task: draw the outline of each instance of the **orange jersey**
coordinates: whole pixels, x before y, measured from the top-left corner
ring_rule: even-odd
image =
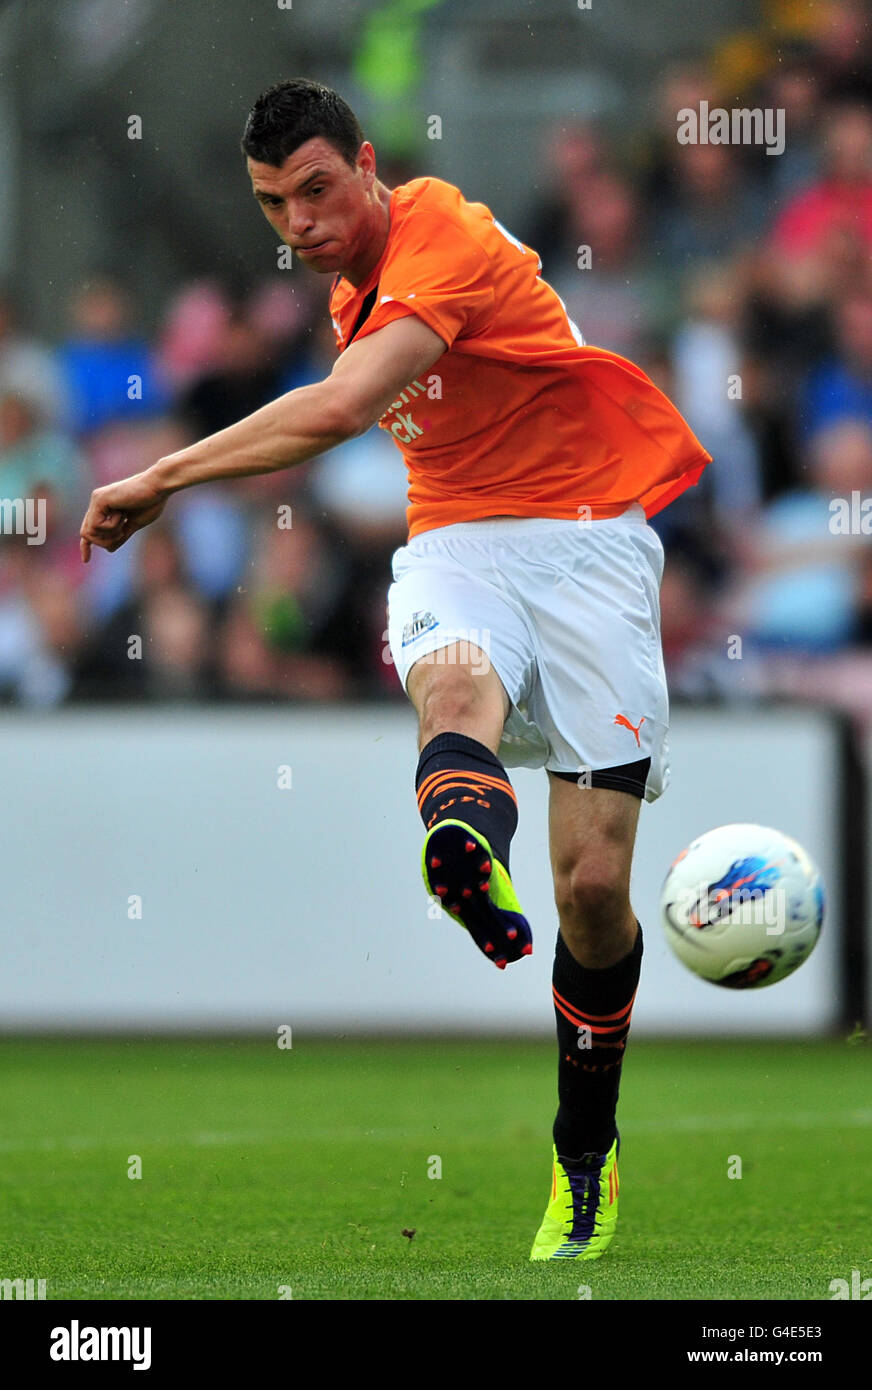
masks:
[[[447,350],[422,380],[412,381],[378,421],[401,448],[409,473],[408,537],[436,527],[498,515],[567,519],[612,517],[639,501],[649,517],[697,480],[711,459],[676,408],[637,365],[607,350],[587,346],[557,293],[541,279],[538,254],[509,234],[482,203],[468,203],[456,187],[435,177],[414,179],[391,192],[389,235],[381,260],[359,288],[338,276],[330,296],[330,311],[340,352],[347,346],[367,295],[376,287],[374,307],[354,337],[355,343],[400,317],[414,312],[444,341]]]

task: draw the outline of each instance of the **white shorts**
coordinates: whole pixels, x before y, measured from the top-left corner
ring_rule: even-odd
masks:
[[[543,767],[584,785],[614,787],[653,802],[668,786],[668,694],[661,650],[659,593],[664,561],[663,547],[640,505],[634,504],[618,518],[587,521],[501,517],[449,525],[424,532],[394,552],[388,600],[388,633],[392,657],[404,689],[414,661],[458,642],[466,644],[467,660],[494,667],[511,702],[498,754],[505,767]]]

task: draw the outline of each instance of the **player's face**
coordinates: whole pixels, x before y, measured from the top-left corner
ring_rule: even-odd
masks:
[[[334,146],[320,136],[308,141],[287,158],[281,168],[247,158],[247,165],[254,193],[267,219],[281,239],[311,268],[321,273],[353,271],[355,264],[366,257],[372,237],[373,209],[377,204],[375,192],[375,158],[371,144],[363,142],[354,168],[348,165]]]

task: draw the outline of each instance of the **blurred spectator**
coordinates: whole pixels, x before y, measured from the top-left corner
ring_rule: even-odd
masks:
[[[98,276],[84,283],[74,295],[70,307],[72,334],[59,349],[59,359],[65,378],[70,399],[70,426],[77,435],[86,436],[119,421],[140,421],[163,412],[167,404],[166,388],[157,371],[155,355],[145,341],[133,330],[130,322],[131,310],[127,294],[118,282],[107,276]]]
[[[789,261],[821,262],[832,256],[841,257],[857,248],[861,249],[867,262],[872,250],[872,109],[857,103],[841,103],[829,107],[824,116],[825,135],[822,156],[822,174],[818,181],[795,196],[777,219],[773,232],[773,244],[777,256]]]
[[[715,41],[709,58],[713,92],[717,97],[717,105],[744,106],[749,102],[758,83],[763,79],[770,67],[771,55],[767,35],[762,24],[757,31],[748,28],[732,27]]]
[[[219,482],[209,486],[186,489],[174,495],[167,509],[181,550],[185,570],[199,596],[208,603],[213,616],[217,617],[241,581],[249,555],[253,509],[241,496],[235,482]],[[168,420],[155,427],[149,434],[150,462],[166,457],[189,445],[195,438],[177,423]]]
[[[347,655],[360,698],[378,695],[403,695],[402,689],[385,657],[390,654],[386,638],[385,599],[393,551],[407,541],[407,477],[404,462],[390,439],[376,425],[363,435],[330,452],[315,464],[308,492],[312,505],[321,509],[340,539],[348,571],[347,584],[341,605],[347,627]]]
[[[251,323],[268,346],[268,350],[279,366],[279,394],[321,379],[312,351],[312,336],[315,323],[326,317],[326,300],[322,300],[323,290],[317,295],[299,281],[292,283],[286,274],[258,286],[249,299],[248,310]]]
[[[216,483],[209,486],[183,490],[171,499],[164,516],[172,523],[182,554],[184,569],[196,591],[216,616],[240,580],[249,554],[251,525],[249,507],[237,493],[236,483]],[[103,432],[99,449],[94,449],[100,482],[133,475],[192,442],[194,435],[169,419],[135,430]],[[139,548],[146,532],[134,534],[120,550],[111,555],[95,548],[84,576],[89,610],[96,621],[104,621],[132,598]]]
[[[45,346],[21,331],[13,298],[9,291],[0,286],[0,395],[20,394],[26,397],[48,427],[60,426],[66,418],[68,410],[64,378],[53,353]]]
[[[872,654],[865,649],[872,639],[872,423],[848,420],[826,428],[812,442],[809,454],[810,484],[783,495],[763,510],[756,524],[737,528],[730,540],[736,567],[735,583],[727,589],[711,587],[703,568],[682,553],[667,558],[661,595],[664,657],[672,691],[686,697],[802,697],[840,706],[872,729]],[[870,501],[869,517],[864,521],[863,500]]]
[[[364,434],[325,454],[316,462],[309,485],[309,494],[344,534],[361,545],[395,549],[406,541],[407,475],[403,459],[393,443],[377,425]]]
[[[837,498],[849,506],[853,493],[872,497],[872,425],[866,420],[843,420],[820,431],[809,444],[809,483],[804,487],[782,495],[763,510],[757,526],[737,534],[737,542],[744,550],[746,574],[733,599],[738,631],[746,633],[749,644],[771,652],[827,653],[843,649],[859,637],[863,608],[863,576],[872,545],[872,537],[857,530],[846,535],[836,522],[831,504]]]
[[[264,352],[257,370],[275,365],[277,370],[276,393],[282,393],[314,379],[309,363],[309,342],[315,320],[322,316],[324,305],[313,288],[289,283],[286,275],[263,282],[253,290],[244,305],[237,302],[216,282],[204,281],[189,285],[172,299],[160,338],[159,361],[178,398],[190,400],[194,413],[198,408],[196,385],[215,381],[228,370],[228,356],[234,357],[232,342],[234,322],[247,324]]]
[[[214,690],[214,672],[210,663],[209,609],[194,592],[186,574],[180,545],[164,516],[158,523],[142,532],[136,549],[131,596],[102,624],[96,624],[76,663],[74,699],[207,699]]]
[[[197,440],[227,427],[266,404],[280,394],[280,377],[274,354],[264,333],[241,308],[234,308],[218,331],[215,343],[215,360],[213,369],[191,386],[178,403],[176,413]]]
[[[811,49],[804,45],[786,49],[766,77],[753,101],[754,106],[784,112],[786,138],[784,150],[777,156],[768,155],[764,146],[751,147],[759,172],[766,178],[769,195],[776,208],[802,188],[811,184],[820,174],[821,155],[817,133],[822,114],[821,83]]]
[[[834,310],[835,340],[833,356],[814,370],[799,397],[797,410],[799,422],[806,434],[815,434],[827,425],[845,418],[855,417],[872,421],[872,290],[847,296]]]
[[[675,146],[678,151],[673,189],[652,202],[652,244],[657,254],[679,272],[692,266],[695,262],[729,256],[755,240],[765,226],[769,213],[769,204],[762,182],[744,171],[735,147],[721,144],[700,143]]]
[[[677,678],[679,671],[689,652],[693,651],[706,635],[708,620],[708,587],[701,569],[685,554],[670,555],[665,564],[661,589],[661,635],[664,660],[671,683]]]
[[[663,76],[654,84],[645,122],[647,136],[639,139],[640,163],[638,178],[641,195],[646,209],[655,209],[660,203],[677,198],[679,188],[678,165],[685,149],[677,142],[678,112],[687,108],[699,110],[700,101],[710,99],[712,92],[711,74],[703,63],[682,63],[667,66]]]
[[[757,683],[760,694],[803,698],[843,709],[856,720],[864,737],[872,733],[872,653],[867,649],[872,635],[872,540],[868,529],[871,513],[863,512],[863,503],[872,500],[872,425],[867,421],[843,421],[825,428],[811,443],[812,488],[781,498],[769,508],[749,549],[749,578],[736,594],[732,611],[739,626],[747,622],[752,660],[757,656]]]
[[[674,324],[674,298],[667,292],[649,257],[644,252],[643,211],[634,190],[624,179],[612,174],[599,174],[569,194],[567,241],[562,255],[554,257],[548,280],[565,302],[570,317],[578,324],[587,343],[603,347],[634,360],[640,355],[651,337]]]
[[[711,491],[715,518],[726,528],[744,525],[744,519],[755,512],[763,499],[757,443],[743,411],[742,349],[738,329],[740,310],[735,270],[728,262],[700,266],[688,277],[686,293],[686,318],[673,339],[675,403],[713,457],[699,485],[702,490]]]
[[[689,550],[676,550],[667,557],[661,588],[661,628],[665,667],[672,695],[688,699],[745,699],[757,693],[759,678],[754,654],[742,651],[736,644],[736,632],[725,623],[719,609],[720,588],[712,583],[709,568]]]
[[[178,395],[199,379],[218,369],[220,361],[220,345],[232,311],[228,297],[219,285],[210,281],[198,281],[186,286],[171,299],[159,338],[156,355],[160,370],[174,393]]]
[[[121,425],[105,428],[89,443],[88,454],[94,487],[144,471],[165,454],[176,450],[189,441],[189,435],[165,419],[141,425]],[[100,622],[129,600],[133,590],[133,577],[137,564],[138,551],[145,533],[136,533],[121,549],[112,554],[97,548],[93,551],[89,565],[84,570],[84,590],[91,615]]]
[[[82,639],[79,610],[74,589],[63,575],[45,562],[43,547],[29,545],[25,536],[4,537],[0,550],[0,697],[32,709],[49,708],[58,704],[69,695],[71,687],[70,669]]]
[[[29,394],[14,392],[0,392],[0,496],[8,498],[33,498],[40,489],[46,496],[54,532],[76,535],[89,495],[88,480],[83,456],[66,436],[46,426],[42,418],[40,401]]]
[[[853,105],[834,108],[828,113],[829,126],[824,149],[824,172],[817,183],[794,198],[778,219],[773,234],[746,261],[745,345],[757,371],[756,383],[766,394],[755,399],[756,416],[781,452],[780,461],[770,456],[764,466],[770,495],[773,484],[794,482],[784,450],[791,433],[809,433],[839,414],[862,414],[866,407],[863,383],[867,366],[862,298],[872,294],[872,118],[864,108]]]
[[[816,65],[825,97],[855,99],[872,104],[872,25],[868,3],[863,0],[825,0],[824,4],[813,7],[817,21],[813,44]]]
[[[283,378],[289,374],[281,338],[262,301],[254,313],[242,302],[235,303],[215,337],[213,370],[192,384],[177,403],[175,417],[186,436],[184,443],[196,441],[229,426],[280,396],[288,389]],[[239,537],[233,534],[233,513],[243,507],[291,500],[303,486],[311,466],[310,462],[299,467],[241,479],[209,488],[212,498],[184,504],[192,525],[200,518],[214,534],[207,544],[219,543],[225,551],[239,554]],[[225,531],[219,542],[218,530]]]
[[[219,670],[225,693],[238,697],[314,700],[343,698],[353,692],[346,656],[352,637],[350,614],[340,606],[345,580],[343,566],[317,525],[298,507],[293,510],[290,529],[281,529],[274,517],[265,517],[256,530],[252,576],[232,602],[219,636]]]
[[[546,135],[544,155],[547,181],[546,188],[540,193],[527,227],[522,230],[521,240],[537,252],[542,262],[544,277],[550,281],[552,263],[560,257],[572,243],[574,218],[573,205],[579,198],[583,198],[591,180],[603,172],[606,159],[603,138],[592,124],[578,123],[571,126],[556,126]]]
[[[800,478],[799,453],[793,394],[789,388],[775,353],[766,353],[765,348],[757,352],[745,351],[742,361],[742,406],[745,419],[755,441],[759,465],[761,501],[768,502],[780,493],[798,485]]]
[[[829,302],[825,290],[826,268],[822,259],[812,258],[797,262],[782,258],[769,241],[750,248],[743,260],[746,276],[747,312],[746,321],[750,340],[766,346],[792,368],[807,367],[819,353],[820,345],[827,339]]]

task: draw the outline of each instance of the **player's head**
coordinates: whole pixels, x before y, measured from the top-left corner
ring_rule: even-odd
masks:
[[[311,139],[321,137],[334,147],[346,163],[353,169],[364,137],[358,121],[350,107],[336,92],[322,84],[304,78],[276,83],[258,97],[247,118],[241,142],[244,153],[257,162],[281,168],[286,158]]]
[[[348,269],[361,259],[371,242],[380,203],[374,152],[352,110],[338,94],[322,84],[301,78],[276,84],[260,95],[248,115],[241,143],[255,195],[269,221],[284,242],[293,248],[313,269],[324,272]]]

